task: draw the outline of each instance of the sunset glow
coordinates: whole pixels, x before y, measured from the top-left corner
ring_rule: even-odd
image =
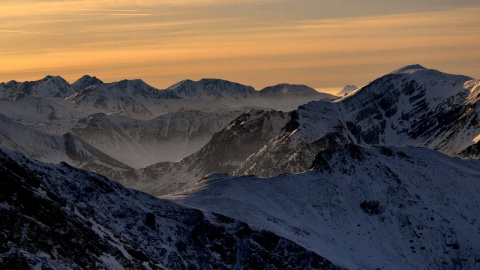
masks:
[[[405,7],[396,7],[393,2],[378,4],[368,1],[342,0],[331,4],[327,1],[234,1],[197,0],[185,1],[128,1],[77,1],[3,1],[0,5],[0,81],[19,80],[36,80],[48,75],[60,75],[71,82],[85,74],[94,75],[105,81],[140,78],[158,88],[164,88],[183,79],[198,79],[206,77],[221,78],[251,85],[258,89],[265,86],[284,82],[306,84],[319,90],[335,91],[347,84],[363,85],[382,74],[404,65],[413,63],[479,78],[480,74],[480,4],[476,1],[405,1]]]

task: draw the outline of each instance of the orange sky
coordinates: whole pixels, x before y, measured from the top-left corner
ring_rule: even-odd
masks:
[[[346,84],[363,85],[381,75],[404,65],[418,63],[430,68],[480,78],[480,3],[473,1],[424,0],[418,1],[404,0],[402,6],[396,6],[395,1],[385,0],[380,4],[374,0],[338,0],[333,4],[325,0],[264,0],[256,1],[244,0],[116,1],[111,0],[33,1],[27,0],[13,1],[7,0],[0,3],[0,81],[18,80],[36,80],[48,75],[59,75],[71,82],[85,74],[94,75],[107,82],[125,79],[141,78],[155,87],[164,88],[183,79],[220,78],[238,82],[259,88],[279,83],[302,83],[323,91],[338,91]]]

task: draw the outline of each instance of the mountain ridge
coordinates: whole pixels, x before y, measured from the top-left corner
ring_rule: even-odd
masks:
[[[275,232],[319,253],[336,264],[351,269],[450,269],[458,268],[475,269],[479,266],[480,244],[472,234],[480,234],[476,228],[480,223],[477,218],[480,201],[477,195],[480,190],[480,160],[466,160],[450,157],[430,149],[411,147],[381,147],[365,148],[352,144],[348,144],[343,147],[329,149],[317,153],[315,161],[311,164],[314,169],[296,174],[282,174],[267,178],[252,176],[233,176],[226,174],[211,174],[188,189],[164,197],[186,205],[217,212],[227,216],[234,217],[263,229]]]
[[[480,83],[466,76],[448,74],[433,70],[406,67],[399,73],[390,73],[375,80],[351,94],[331,102],[314,101],[301,106],[291,113],[291,119],[284,130],[262,150],[248,159],[236,173],[269,176],[284,172],[300,172],[308,168],[316,153],[320,150],[350,143],[354,143],[362,146],[383,145],[401,146],[406,145],[428,147],[453,155],[471,145],[474,138],[480,134],[480,112],[477,105],[480,99]],[[279,169],[264,169],[275,167]]]
[[[22,267],[27,268],[41,267],[59,269],[82,268],[129,269],[235,269],[261,267],[266,268],[310,269],[337,270],[342,269],[319,255],[303,248],[288,239],[282,238],[270,232],[258,230],[246,224],[218,214],[202,211],[150,196],[144,193],[126,188],[99,175],[74,168],[65,164],[53,165],[31,160],[15,152],[0,149],[0,187],[1,219],[0,250],[0,266],[6,269]]]

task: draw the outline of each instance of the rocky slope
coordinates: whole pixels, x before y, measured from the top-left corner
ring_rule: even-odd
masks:
[[[127,181],[134,181],[136,177],[135,171],[130,167],[116,160],[80,139],[71,133],[67,133],[62,136],[54,135],[25,126],[15,122],[3,115],[0,115],[0,147],[14,149],[31,158],[37,159],[46,162],[55,163],[66,162],[70,165],[99,173],[123,183]]]
[[[234,120],[225,128],[214,134],[211,140],[203,147],[200,150],[178,162],[163,162],[152,165],[139,171],[139,177],[142,181],[135,183],[133,187],[157,196],[166,194],[192,185],[205,175],[217,172],[232,173],[250,155],[260,150],[262,146],[275,136],[285,124],[288,120],[288,115],[282,112],[263,110],[252,110],[247,113],[242,114]]]
[[[89,75],[84,75],[72,84],[72,87],[78,92],[82,90],[91,86],[102,84],[103,84],[103,81],[94,76],[93,77]]]
[[[152,197],[143,193],[125,188],[118,184],[98,175],[73,168],[65,164],[54,165],[37,162],[10,151],[0,150],[0,224],[0,268],[5,269],[202,269],[245,269],[249,268],[276,269],[341,269],[322,257],[270,232],[258,230],[246,224],[218,214],[204,212]]]
[[[61,135],[71,131],[71,128],[77,125],[78,118],[79,119],[87,116],[87,113],[80,111],[74,109],[71,103],[59,98],[45,98],[37,96],[28,96],[21,99],[13,101],[5,100],[0,100],[0,114],[5,115],[19,123],[30,127],[36,129],[56,135]]]
[[[399,148],[377,147],[369,149],[350,144],[342,148],[326,150],[318,153],[312,165],[313,170],[299,174],[284,174],[270,178],[259,178],[252,176],[235,177],[230,175],[214,174],[197,183],[194,187],[166,197],[183,204],[223,214],[274,232],[318,253],[338,265],[351,269],[476,269],[480,267],[480,222],[479,218],[480,160],[464,160],[450,157],[429,149],[408,147]]]

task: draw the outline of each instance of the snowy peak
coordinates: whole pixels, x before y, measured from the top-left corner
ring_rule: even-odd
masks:
[[[336,95],[341,97],[350,93],[358,89],[358,87],[354,85],[346,85],[341,91],[336,94]]]
[[[195,98],[193,97],[209,99],[222,98],[245,98],[256,95],[256,92],[254,88],[250,86],[246,86],[241,84],[219,79],[202,79],[199,81],[185,80],[171,86],[167,90],[171,91],[180,97],[185,98]]]
[[[343,99],[356,99],[375,98],[384,95],[394,95],[401,99],[401,96],[407,96],[411,98],[408,102],[415,100],[424,99],[427,104],[431,107],[436,105],[443,100],[456,95],[465,91],[464,83],[473,79],[467,76],[444,73],[433,69],[427,69],[419,65],[410,65],[381,77],[360,89],[353,95],[349,95]]]
[[[86,88],[94,85],[103,84],[103,82],[95,76],[93,77],[89,75],[84,75],[74,83],[73,82],[72,86],[75,90],[80,91]]]
[[[152,114],[138,98],[140,96],[132,96],[126,93],[127,90],[113,86],[109,84],[98,84],[86,88],[74,95],[68,98],[71,101],[76,104],[77,107],[89,110],[93,113],[101,112],[114,115],[125,115],[135,117],[150,117]],[[139,98],[142,99],[143,95]]]
[[[41,80],[36,82],[32,88],[37,95],[44,97],[48,97],[65,98],[71,95],[77,93],[68,82],[59,76],[48,76]]]
[[[133,80],[122,80],[117,82],[106,84],[107,88],[111,91],[120,92],[132,97],[141,97],[149,99],[175,99],[179,98],[176,95],[169,92],[160,90],[149,85],[140,79],[135,79]]]
[[[284,172],[300,172],[308,168],[316,154],[320,150],[352,143],[363,146],[381,145],[394,146],[418,146],[432,148],[451,155],[458,153],[470,145],[480,132],[480,113],[477,105],[480,98],[478,94],[480,90],[476,81],[466,76],[448,74],[429,69],[423,69],[415,66],[415,72],[391,73],[377,79],[353,93],[332,102],[311,102],[301,106],[292,114],[293,118],[287,125],[283,133],[279,134],[259,152],[253,155],[240,166],[239,173],[269,176]]]
[[[66,81],[62,77],[58,76],[49,76],[37,81],[28,81],[20,83],[15,81],[9,81],[8,83],[4,83],[0,84],[0,99],[16,100],[21,99],[27,96],[38,96],[48,98],[65,98],[76,93],[75,89]]]

